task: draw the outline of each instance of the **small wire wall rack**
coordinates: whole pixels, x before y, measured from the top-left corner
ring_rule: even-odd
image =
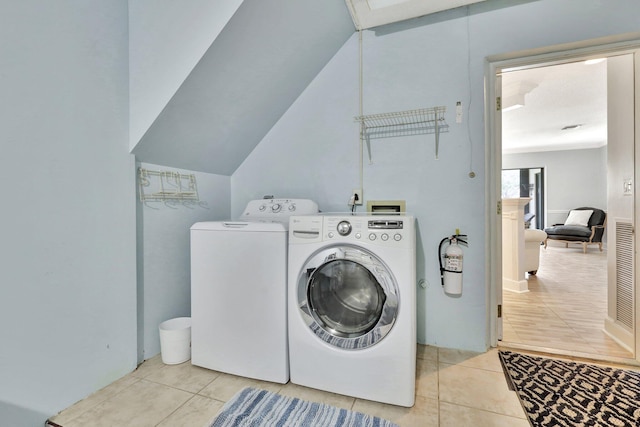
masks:
[[[142,203],[162,201],[169,204],[180,203],[185,205],[199,203],[199,197],[197,189],[196,178],[194,174],[183,174],[178,172],[168,171],[156,171],[143,168],[138,168],[139,189],[140,199]]]
[[[369,162],[372,163],[370,140],[374,139],[425,134],[435,134],[435,157],[438,158],[439,142],[440,133],[448,132],[449,125],[445,122],[444,113],[447,111],[445,105],[436,107],[379,114],[356,116],[355,120],[360,123],[361,129],[360,131],[361,139],[367,143]]]

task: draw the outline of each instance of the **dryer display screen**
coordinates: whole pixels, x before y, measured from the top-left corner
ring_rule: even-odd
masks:
[[[403,229],[403,221],[397,220],[369,220],[368,223],[368,229]]]

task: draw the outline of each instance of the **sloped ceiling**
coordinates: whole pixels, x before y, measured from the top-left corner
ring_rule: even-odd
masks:
[[[292,1],[272,0],[244,0],[175,93],[148,93],[137,96],[135,107],[143,105],[145,100],[170,99],[154,120],[157,113],[166,100],[154,105],[155,110],[134,111],[138,128],[130,134],[132,151],[139,161],[183,169],[226,175],[231,175],[269,131],[314,78],[356,30],[375,27],[479,2],[484,0],[299,0]],[[144,79],[144,73],[137,73],[135,79]],[[142,115],[147,117],[139,127]]]
[[[353,33],[355,29],[344,0],[297,0],[293,1],[271,0],[245,0],[166,106],[132,150],[138,160],[155,164],[230,176],[312,80]]]

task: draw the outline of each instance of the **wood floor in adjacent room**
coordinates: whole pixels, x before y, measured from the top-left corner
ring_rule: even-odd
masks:
[[[556,242],[550,242],[546,249],[541,246],[539,270],[536,275],[527,275],[529,291],[525,293],[503,292],[503,339],[500,345],[534,349],[541,351],[602,359],[633,358],[632,354],[619,345],[603,331],[604,323],[607,313],[607,251],[600,252],[596,246],[590,246],[584,254],[581,245],[571,245],[567,248]]]

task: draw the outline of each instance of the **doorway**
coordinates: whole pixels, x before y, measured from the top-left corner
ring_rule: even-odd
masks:
[[[511,198],[520,198],[527,197],[531,199],[529,203],[524,207],[524,212],[525,228],[535,228],[541,230],[545,228],[544,187],[544,168],[540,167],[538,168],[526,168],[502,169],[502,199]]]
[[[500,113],[500,106],[496,107],[493,102],[501,101],[501,78],[506,70],[523,70],[543,66],[551,66],[571,62],[581,62],[587,59],[598,57],[618,56],[624,54],[635,55],[635,44],[633,48],[621,47],[596,47],[586,48],[572,52],[560,52],[528,58],[519,58],[490,62],[489,67],[492,76],[496,76],[494,80],[488,79],[488,93],[496,93],[496,99],[487,100],[486,108],[489,113],[488,138],[490,146],[489,155],[494,158],[489,159],[490,169],[488,176],[489,182],[489,192],[495,199],[498,209],[492,221],[491,252],[493,254],[490,273],[493,278],[491,293],[496,303],[495,308],[491,306],[491,312],[496,316],[492,319],[492,345],[497,345],[502,340],[504,329],[503,318],[501,318],[503,297],[501,282],[502,273],[501,258],[501,236],[500,201],[502,193],[502,145],[503,141],[502,126],[504,110]],[[536,228],[544,228],[545,220],[548,225],[556,222],[558,218],[552,217],[562,215],[565,219],[568,212],[558,212],[559,209],[547,209],[543,207],[535,213],[544,220],[540,223],[536,223]],[[549,183],[541,173],[538,179],[540,188],[544,189]],[[540,198],[546,203],[550,197],[548,193]],[[635,145],[638,146],[638,137],[634,136]],[[534,169],[529,167],[510,168],[515,169]],[[631,357],[635,351],[635,343],[633,343]],[[604,354],[603,359],[612,359]],[[634,206],[638,204],[634,197]],[[557,353],[564,354],[560,349]],[[633,160],[633,150],[630,155]],[[569,350],[569,354],[576,353]],[[610,282],[607,287],[612,287]],[[638,331],[633,331],[634,336]],[[575,207],[582,205],[577,203]],[[607,296],[611,297],[611,291]],[[636,306],[633,312],[637,312]]]

